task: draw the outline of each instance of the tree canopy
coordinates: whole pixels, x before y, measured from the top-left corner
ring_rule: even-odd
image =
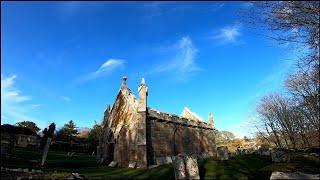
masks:
[[[15,124],[20,127],[25,127],[29,128],[35,132],[36,132],[36,133],[40,131],[40,128],[36,125],[37,124],[31,121],[21,121],[23,122],[19,122]]]
[[[71,141],[69,140],[74,140],[77,135],[79,134],[78,129],[79,128],[75,126],[77,125],[72,121],[74,120],[71,120],[63,126],[57,133],[57,138],[62,140],[66,140]]]

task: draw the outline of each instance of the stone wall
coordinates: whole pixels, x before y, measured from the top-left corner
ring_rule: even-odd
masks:
[[[130,163],[136,163],[138,167],[147,167],[146,154],[146,150],[145,133],[143,133],[143,128],[145,131],[145,113],[136,111],[139,104],[138,100],[134,97],[130,90],[123,86],[120,91],[112,108],[109,112],[105,113],[105,117],[102,135],[99,144],[99,151],[100,153],[98,158],[103,158],[103,161],[108,164],[112,161],[117,162],[118,166],[123,167],[128,167]]]
[[[201,156],[205,154],[209,156],[215,156],[215,140],[214,131],[211,129],[206,129],[202,127],[187,126],[182,124],[166,121],[159,119],[153,119],[151,118],[147,120],[148,127],[147,131],[148,152],[149,165],[156,164],[164,161],[161,159],[167,159],[167,157],[171,157],[182,153],[189,154],[195,154]]]
[[[147,103],[148,89],[145,84],[144,79],[142,79],[140,87],[138,89],[139,95],[139,99],[135,98],[131,91],[126,85],[126,79],[124,76],[121,87],[112,108],[109,107],[105,110],[103,122],[103,129],[97,150],[98,154],[97,157],[100,162],[105,163],[116,162],[121,167],[131,167],[146,168],[148,165],[161,164],[172,161],[171,157],[183,153],[202,156],[213,156],[215,152],[215,142],[214,129],[211,125],[200,120],[195,121],[186,118],[157,111],[147,108]]]

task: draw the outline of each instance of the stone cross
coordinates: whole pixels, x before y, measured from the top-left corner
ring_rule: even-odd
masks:
[[[49,137],[48,136],[44,151],[42,158],[41,166],[43,166],[45,162],[49,148],[49,147],[51,143],[51,138]]]
[[[126,82],[127,78],[128,77],[124,76],[123,75],[122,80],[121,88],[126,88]]]

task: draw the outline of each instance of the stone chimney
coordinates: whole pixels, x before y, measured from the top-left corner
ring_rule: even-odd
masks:
[[[127,78],[126,76],[123,76],[122,79],[121,89],[126,88],[127,88],[126,82]]]
[[[214,118],[212,112],[210,112],[209,115],[209,122],[211,127],[214,128]]]
[[[143,79],[142,77],[141,83],[138,89],[139,97],[139,103],[138,112],[142,112],[146,111],[147,105],[147,104],[148,88],[145,83],[144,77]]]

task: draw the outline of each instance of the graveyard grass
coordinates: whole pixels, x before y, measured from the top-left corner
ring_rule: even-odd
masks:
[[[131,179],[174,179],[174,171],[171,164],[159,166],[155,168],[149,169],[113,168],[105,166],[98,166],[94,156],[86,154],[76,153],[71,157],[68,157],[66,152],[49,151],[45,168],[44,169],[44,174],[37,175],[33,174],[34,178],[66,178],[70,176],[70,173],[75,172],[84,175],[90,179],[102,178],[103,179]],[[199,172],[201,179],[269,179],[272,171],[281,169],[287,171],[296,170],[298,169],[303,172],[315,173],[319,173],[319,170],[315,167],[319,167],[319,157],[306,157],[300,156],[294,159],[293,163],[276,163],[272,164],[271,157],[254,155],[240,155],[229,159],[228,161],[219,161],[213,158],[198,161],[199,168]],[[29,168],[40,169],[39,165],[29,162],[30,159],[40,159],[41,157],[42,151],[36,150],[27,150],[22,148],[14,150],[13,154],[17,158],[0,162],[2,167],[19,168]]]

